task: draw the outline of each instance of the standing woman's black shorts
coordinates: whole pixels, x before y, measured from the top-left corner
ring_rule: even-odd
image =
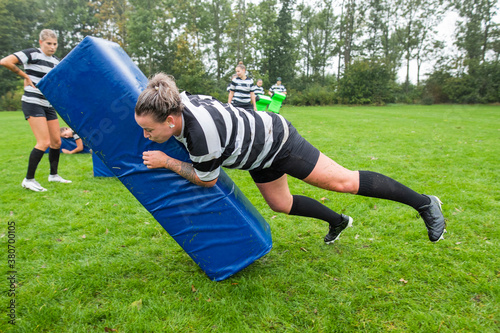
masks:
[[[52,107],[46,107],[36,104],[28,103],[23,101],[22,104],[22,109],[26,120],[31,117],[45,117],[48,121],[58,119],[57,114],[54,108]]]
[[[320,151],[303,138],[291,124],[289,126],[289,135],[288,139],[269,168],[258,170],[250,170],[249,172],[255,183],[267,183],[278,179],[286,174],[302,180],[308,176],[313,170],[316,165],[320,155]]]
[[[242,103],[234,101],[231,104],[236,107],[243,108],[249,111],[254,111],[254,108],[252,103]]]

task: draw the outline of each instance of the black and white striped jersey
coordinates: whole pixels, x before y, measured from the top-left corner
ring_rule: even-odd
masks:
[[[264,95],[265,91],[264,93],[264,89],[261,85],[261,87],[257,86],[254,87],[254,92],[256,95],[259,94]]]
[[[209,96],[193,95],[183,92],[181,98],[184,107],[182,115],[183,119],[182,132],[176,139],[182,143],[188,151],[195,170],[201,181],[211,181],[219,176],[221,166],[245,170],[260,170],[270,166],[288,138],[290,123],[278,114],[259,111],[249,111],[221,102]]]
[[[251,104],[251,92],[253,92],[255,88],[254,84],[253,79],[247,77],[244,81],[238,77],[237,77],[231,81],[230,90],[235,92],[232,101],[246,104]]]
[[[276,84],[274,85],[268,90],[271,90],[269,91],[273,93],[277,92],[280,93],[288,91],[286,89],[283,85],[278,85]]]
[[[47,56],[39,48],[30,48],[14,53],[14,54],[24,66],[24,70],[35,85],[52,69],[59,63],[59,59],[54,56]],[[51,107],[51,104],[46,99],[39,89],[28,86],[27,85],[24,89],[24,94],[22,97],[22,101],[47,107]]]

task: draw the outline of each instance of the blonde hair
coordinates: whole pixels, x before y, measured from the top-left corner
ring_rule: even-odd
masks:
[[[244,70],[246,70],[246,68],[242,61],[240,61],[236,67],[236,68],[240,68]]]
[[[50,38],[58,39],[56,34],[53,30],[49,29],[44,29],[40,32],[39,39],[43,41],[44,41]]]
[[[178,89],[172,76],[160,72],[156,74],[150,79],[146,88],[139,96],[135,108],[135,112],[137,116],[151,115],[155,121],[161,123],[165,122],[169,115],[181,115],[183,107]]]

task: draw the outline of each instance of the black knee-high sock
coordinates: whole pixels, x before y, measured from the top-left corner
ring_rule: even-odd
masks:
[[[305,196],[293,195],[293,203],[289,215],[294,215],[315,218],[323,220],[335,226],[341,223],[341,215],[332,210],[319,202],[315,200]]]
[[[418,193],[389,177],[375,172],[367,171],[359,171],[359,179],[360,183],[358,193],[356,194],[364,196],[390,200],[402,203],[410,206],[417,210],[421,207],[430,203],[430,198]]]
[[[60,149],[56,149],[50,148],[49,153],[50,173],[50,175],[56,175],[58,172],[58,166],[60,154]]]
[[[27,179],[34,179],[36,170],[39,163],[43,157],[45,152],[34,147],[30,154],[28,168],[26,176]]]

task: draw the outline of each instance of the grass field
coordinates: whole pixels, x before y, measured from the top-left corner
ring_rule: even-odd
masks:
[[[274,246],[271,252],[234,276],[221,282],[212,282],[116,178],[93,178],[91,155],[62,155],[59,174],[74,181],[68,185],[48,183],[48,158],[44,157],[37,172],[37,179],[49,191],[36,194],[20,187],[34,138],[21,112],[0,112],[0,167],[1,197],[0,226],[1,260],[0,332],[359,332],[500,332],[500,178],[500,106],[394,106],[381,107],[332,107],[284,108],[282,112],[312,144],[347,168],[376,171],[392,177],[420,192],[440,196],[448,223],[446,239],[437,243],[428,241],[424,224],[412,208],[392,202],[324,191],[290,179],[291,193],[311,196],[335,210],[353,216],[354,223],[333,246],[324,246],[322,239],[327,230],[326,224],[320,221],[273,213],[266,205],[246,171],[231,170],[226,171],[271,225]],[[15,264],[16,274],[15,297],[10,297],[8,256],[9,223],[15,222]],[[8,324],[9,302],[15,298],[16,325]]]

